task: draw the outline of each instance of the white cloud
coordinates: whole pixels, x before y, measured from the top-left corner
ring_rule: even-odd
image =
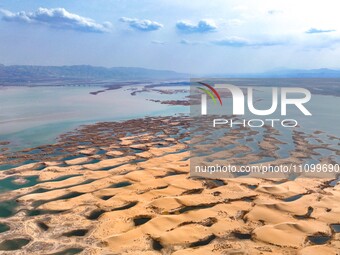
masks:
[[[217,40],[212,41],[212,44],[219,45],[219,46],[238,47],[253,47],[272,46],[287,44],[285,42],[281,41],[272,41],[266,40],[256,41],[250,40],[246,38],[234,36],[230,36],[232,37],[227,37],[223,39]]]
[[[273,46],[284,45],[292,44],[294,43],[286,39],[278,39],[274,40],[270,39],[266,39],[266,38],[258,40],[254,40],[242,37],[236,36],[230,36],[222,39],[219,39],[207,41],[195,41],[184,39],[183,39],[178,43],[185,45],[213,45],[239,48],[246,47],[251,48],[249,47],[256,48],[269,46]]]
[[[182,32],[187,33],[201,33],[212,32],[217,30],[217,26],[213,20],[207,19],[202,19],[196,24],[191,23],[193,22],[182,20],[183,21],[178,21],[176,25],[176,28]]]
[[[154,40],[150,42],[153,44],[163,45],[166,43],[164,41]]]
[[[232,36],[223,39],[217,40],[212,41],[213,44],[224,46],[239,47],[249,46],[250,45],[250,41],[246,39],[241,37]]]
[[[184,39],[183,39],[178,43],[185,45],[194,45],[205,44],[203,42],[199,41],[191,41]]]
[[[163,26],[163,25],[155,21],[153,21],[145,19],[140,19],[123,17],[119,19],[121,20],[119,21],[126,23],[132,28],[137,30],[146,32],[158,30],[164,27]]]
[[[34,12],[27,12],[23,11],[15,13],[13,13],[7,10],[0,10],[3,20],[9,22],[15,22],[31,24],[39,24],[46,25],[53,28],[73,30],[85,32],[96,32],[98,33],[109,32],[112,23],[106,22],[101,24],[89,18],[85,17],[69,12],[63,8],[54,8],[50,9],[44,8],[39,8]]]

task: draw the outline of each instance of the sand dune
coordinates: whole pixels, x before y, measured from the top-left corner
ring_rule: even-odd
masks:
[[[33,185],[8,192],[0,197],[1,201],[18,201],[8,216],[0,218],[0,223],[8,225],[11,229],[0,234],[0,240],[13,240],[19,237],[29,240],[29,243],[14,251],[1,251],[1,254],[53,254],[71,249],[82,254],[170,254],[178,255],[235,254],[340,254],[340,235],[330,225],[340,223],[340,185],[330,186],[329,179],[313,179],[299,178],[295,180],[255,178],[221,178],[217,180],[189,177],[189,155],[186,142],[180,141],[186,134],[179,135],[179,129],[186,125],[185,118],[174,119],[171,126],[167,118],[152,118],[138,122],[134,121],[127,122],[128,129],[120,132],[116,124],[105,123],[87,127],[77,135],[73,134],[69,153],[77,153],[80,157],[65,160],[62,156],[47,158],[39,163],[28,164],[1,172],[1,178],[38,176],[38,181]],[[100,133],[104,131],[115,130],[116,139],[108,140]],[[249,148],[241,148],[229,151],[231,158],[234,153],[247,152]],[[136,131],[141,134],[144,126],[154,127],[143,135],[135,135]],[[78,140],[83,142],[88,140],[94,141],[91,145],[76,145]],[[272,151],[273,147],[263,142],[262,147]],[[164,135],[158,138],[154,134],[162,131]],[[0,250],[5,246],[0,241]],[[128,131],[131,135],[126,137]],[[137,124],[139,129],[135,130]]]

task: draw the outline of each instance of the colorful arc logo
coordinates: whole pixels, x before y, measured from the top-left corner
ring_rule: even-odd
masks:
[[[199,89],[206,93],[206,94],[210,96],[210,97],[213,101],[214,104],[218,103],[217,102],[215,96],[217,97],[221,106],[222,106],[222,101],[220,96],[218,92],[210,85],[202,82],[197,82],[200,84],[208,88],[208,89],[203,88],[199,87],[196,87]]]

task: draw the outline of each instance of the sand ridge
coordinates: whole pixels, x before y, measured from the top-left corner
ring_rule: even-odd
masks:
[[[6,192],[0,196],[0,205],[9,201],[14,204],[11,212],[0,218],[0,222],[9,226],[10,230],[0,233],[1,240],[12,240],[18,237],[29,240],[28,244],[14,251],[0,251],[4,254],[53,254],[73,249],[81,254],[255,254],[340,254],[340,236],[331,226],[340,223],[340,184],[330,185],[330,179],[298,178],[294,180],[262,178],[221,178],[217,180],[189,176],[190,156],[186,139],[187,117],[176,117],[164,117],[125,121],[125,129],[119,128],[123,123],[99,123],[62,136],[59,144],[40,148],[46,155],[40,157],[40,161],[1,171],[0,176],[1,180],[18,176],[26,178],[37,175],[38,181],[33,185]],[[238,135],[234,130],[228,141],[234,141],[237,146],[225,153],[232,158],[240,152],[249,152],[250,148],[235,141]],[[272,152],[274,147],[267,144],[274,141],[267,137],[261,146]],[[321,244],[313,243],[311,237],[329,238]],[[63,149],[66,155],[50,155],[58,147]],[[260,157],[256,154],[247,161]],[[303,139],[297,138],[303,147]],[[79,143],[90,142],[85,145]]]

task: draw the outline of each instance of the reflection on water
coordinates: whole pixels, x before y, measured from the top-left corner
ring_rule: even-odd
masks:
[[[144,93],[139,93],[135,96],[131,96],[130,85],[116,90],[111,90],[95,95],[88,94],[92,91],[98,90],[98,87],[91,86],[85,87],[81,86],[77,87],[49,87],[5,87],[1,90],[0,97],[0,140],[7,140],[11,141],[11,148],[19,149],[35,147],[39,145],[53,143],[54,139],[59,135],[75,128],[82,124],[89,124],[101,121],[110,121],[128,119],[139,117],[150,116],[162,116],[188,112],[188,108],[183,106],[172,106],[149,101],[146,99],[153,99],[162,100],[164,99],[173,100],[183,99],[187,94],[183,92],[174,94],[161,94],[155,91]],[[183,87],[179,87],[175,89],[183,89]]]

